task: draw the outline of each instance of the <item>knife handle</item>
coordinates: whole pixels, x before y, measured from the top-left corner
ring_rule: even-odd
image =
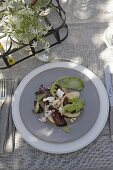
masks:
[[[110,135],[113,142],[113,106],[110,107],[110,111],[109,113],[110,115],[109,114],[110,118]]]

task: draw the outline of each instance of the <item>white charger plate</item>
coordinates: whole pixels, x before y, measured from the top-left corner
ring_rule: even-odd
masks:
[[[55,62],[57,63],[52,63],[41,66],[38,68],[32,71],[23,79],[18,87],[15,92],[12,107],[12,114],[15,125],[17,129],[25,140],[27,142],[34,147],[45,152],[59,154],[67,153],[76,151],[86,146],[97,138],[97,137],[101,132],[105,125],[108,117],[109,109],[109,102],[107,93],[105,88],[103,84],[99,78],[92,72],[88,69],[80,65],[74,64],[76,63],[66,62]],[[69,68],[80,72],[85,75],[87,75],[90,80],[91,78],[91,80],[96,88],[97,89],[100,100],[100,111],[97,119],[94,124],[89,131],[87,131],[84,135],[77,139],[72,141],[60,143],[48,142],[37,137],[32,134],[25,126],[20,115],[19,108],[19,104],[22,92],[26,85],[33,77],[42,72],[49,69],[54,68],[59,68],[57,67],[68,68]]]

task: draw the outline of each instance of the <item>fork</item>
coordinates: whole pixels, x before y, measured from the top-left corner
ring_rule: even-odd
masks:
[[[6,80],[5,79],[1,79],[0,82],[0,108],[1,108],[6,99],[7,95],[7,87]]]

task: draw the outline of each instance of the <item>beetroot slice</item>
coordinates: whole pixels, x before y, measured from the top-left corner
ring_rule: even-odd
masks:
[[[54,121],[57,126],[66,126],[67,124],[63,116],[61,116],[60,112],[58,112],[57,110],[53,112],[52,115]]]

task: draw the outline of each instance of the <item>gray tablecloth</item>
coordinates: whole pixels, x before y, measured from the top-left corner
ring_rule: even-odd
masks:
[[[96,12],[95,16],[87,20],[80,20],[73,17],[72,12],[69,8],[68,3],[63,3],[64,8],[66,12],[67,18],[67,23],[69,30],[69,34],[66,40],[60,44],[56,46],[52,47],[50,52],[53,57],[69,59],[73,60],[77,63],[82,65],[88,68],[98,75],[100,79],[104,82],[104,68],[106,64],[110,64],[111,69],[113,72],[113,59],[106,55],[106,51],[107,47],[104,41],[104,37],[103,37],[105,29],[113,22],[113,0],[90,0],[95,4],[96,8]],[[0,154],[0,169],[28,169],[33,170],[37,169],[41,170],[45,169],[52,170],[58,170],[56,169],[66,170],[70,169],[71,170],[102,170],[109,170],[113,169],[113,143],[110,138],[109,129],[109,120],[101,133],[97,138],[97,139],[90,144],[86,147],[78,151],[72,153],[59,155],[53,154],[45,153],[34,148],[25,142],[21,137],[20,133],[16,132],[16,138],[15,149],[14,153],[6,154]],[[3,76],[7,78],[14,78],[18,76],[22,78],[32,70],[45,63],[39,61],[35,56],[18,64],[14,66],[9,69],[3,70],[0,71],[0,76]],[[22,50],[15,56],[19,57],[24,54]]]

